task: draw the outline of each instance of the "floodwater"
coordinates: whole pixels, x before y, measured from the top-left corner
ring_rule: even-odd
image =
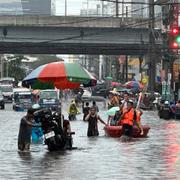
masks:
[[[32,144],[30,153],[17,153],[17,138],[19,127],[20,118],[26,113],[22,112],[13,112],[11,104],[7,104],[5,110],[0,110],[0,179],[15,179],[19,180],[28,179],[34,179],[43,180],[48,179],[57,180],[61,179],[66,180],[113,180],[126,179],[130,180],[141,179],[171,179],[173,180],[180,179],[180,121],[170,120],[163,120],[158,118],[157,112],[149,111],[144,112],[142,120],[142,124],[147,124],[151,126],[148,138],[136,139],[131,142],[123,142],[119,139],[106,137],[103,130],[103,125],[99,124],[100,136],[95,138],[89,138],[86,136],[87,130],[87,123],[82,121],[82,115],[77,116],[78,120],[71,122],[72,130],[75,131],[74,140],[74,144],[77,148],[76,150],[61,152],[48,152],[47,147],[42,144]],[[105,111],[102,106],[100,116],[104,119],[106,119]],[[67,117],[66,111],[64,112],[66,117]],[[64,104],[64,109],[67,107]]]

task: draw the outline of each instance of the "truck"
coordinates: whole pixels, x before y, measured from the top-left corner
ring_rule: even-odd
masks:
[[[12,102],[13,98],[12,100],[13,96],[13,85],[9,84],[0,84],[0,92],[1,90],[4,98],[5,103],[6,102]]]
[[[31,108],[34,103],[33,95],[31,91],[29,89],[23,88],[15,88],[13,91],[13,110],[18,111],[25,111],[30,108]]]
[[[39,95],[39,104],[41,108],[51,108],[53,110],[57,110],[59,108],[60,104],[59,94],[59,90],[52,89],[48,89],[46,90],[40,90]]]

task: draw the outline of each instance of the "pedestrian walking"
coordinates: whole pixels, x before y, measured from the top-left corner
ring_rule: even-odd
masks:
[[[95,107],[91,107],[91,108],[88,115],[86,116],[85,121],[88,121],[88,127],[87,136],[89,137],[93,136],[97,136],[99,135],[98,126],[98,121],[99,121],[105,125],[107,124],[101,119],[99,115],[97,115],[96,110],[96,108]]]
[[[83,120],[84,122],[86,117],[89,113],[90,107],[89,106],[89,102],[86,102],[84,107],[84,103],[84,101],[82,105],[83,105],[82,109],[83,111],[84,116],[83,114]]]
[[[100,112],[99,111],[99,110],[98,106],[97,106],[95,101],[92,102],[92,107],[96,109],[96,113]]]

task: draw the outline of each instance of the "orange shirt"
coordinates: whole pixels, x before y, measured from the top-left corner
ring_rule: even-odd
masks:
[[[134,116],[134,110],[132,107],[131,110],[130,110],[124,114],[122,121],[122,124],[127,124],[133,126]]]

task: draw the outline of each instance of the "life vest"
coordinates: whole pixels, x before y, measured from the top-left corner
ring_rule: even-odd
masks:
[[[132,108],[127,112],[125,113],[123,119],[122,120],[122,124],[127,124],[132,126],[133,125],[134,117],[134,109]]]
[[[69,112],[69,114],[77,114],[78,110],[77,112],[77,107],[75,106],[70,105]]]

